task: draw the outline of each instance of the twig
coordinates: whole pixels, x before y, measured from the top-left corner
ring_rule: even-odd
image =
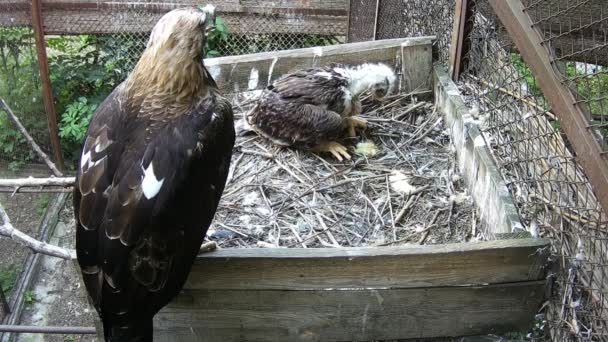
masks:
[[[273,155],[269,153],[261,152],[253,150],[246,149],[244,148],[240,148],[240,151],[244,154],[257,155],[263,157],[267,159],[274,159],[274,157]]]
[[[8,117],[22,134],[31,146],[34,151],[40,156],[50,169],[54,175],[62,178],[63,174],[55,165],[50,159],[42,150],[27,131],[18,118],[7,104],[4,99],[0,98],[0,105],[4,110],[7,113]]]
[[[439,215],[443,210],[444,209],[440,210],[437,210],[437,211],[430,222],[429,221],[429,225],[425,228],[423,235],[418,242],[419,245],[425,244],[424,243],[430,232],[430,229],[435,226],[435,222],[437,219]]]
[[[11,239],[29,248],[38,253],[57,257],[68,260],[74,259],[76,258],[76,254],[75,250],[62,248],[57,246],[42,242],[33,238],[26,234],[16,229],[11,223],[10,219],[0,203],[0,217],[3,223],[0,227],[0,235]]]
[[[405,205],[404,206],[399,212],[395,218],[395,224],[399,222],[411,207],[413,206],[414,202],[417,202],[420,196],[419,194],[414,198],[414,194],[410,194],[408,199]],[[425,187],[428,188],[428,186]]]
[[[427,102],[420,102],[410,107],[406,110],[398,115],[394,117],[394,120],[400,120],[408,114],[413,111],[419,108],[428,104]]]
[[[397,240],[396,231],[396,226],[395,217],[393,211],[391,197],[390,185],[389,181],[389,177],[387,175],[386,179],[387,197],[387,199],[389,207],[389,211],[391,216],[392,232],[393,236],[393,240]]]
[[[435,123],[420,135],[417,137],[413,138],[409,140],[405,143],[406,145],[415,143],[421,140],[428,135],[431,131],[435,129],[435,127],[441,123],[442,119],[440,117]]]
[[[338,248],[341,247],[331,232],[326,225],[321,215],[317,212],[315,214],[324,231],[330,240],[333,246]]]

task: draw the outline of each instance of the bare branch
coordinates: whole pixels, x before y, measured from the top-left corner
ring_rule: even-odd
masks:
[[[65,187],[69,187],[73,186],[75,181],[75,177],[58,177],[40,178],[29,177],[25,178],[5,179],[0,179],[0,187],[11,187],[15,188],[26,187],[41,187],[50,186]]]
[[[36,252],[43,254],[57,257],[68,260],[76,259],[76,254],[74,250],[70,249],[66,249],[37,240],[22,232],[13,227],[7,214],[0,203],[0,218],[3,224],[0,227],[0,236],[7,237],[31,249]]]
[[[42,150],[27,131],[20,121],[10,108],[6,103],[3,98],[0,98],[0,108],[7,112],[8,117],[13,123],[16,127],[24,136],[33,149],[43,160],[51,170],[54,175],[58,177],[62,177],[63,173],[59,170],[51,160]]]

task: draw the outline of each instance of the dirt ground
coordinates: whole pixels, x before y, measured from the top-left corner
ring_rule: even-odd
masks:
[[[84,289],[81,285],[76,266],[72,262],[52,257],[42,257],[39,271],[32,281],[31,294],[31,299],[26,297],[26,306],[21,318],[20,324],[24,325],[47,326],[66,326],[93,327],[95,323],[95,313],[88,303]],[[74,248],[75,223],[72,212],[71,199],[68,199],[60,214],[58,223],[50,243],[69,248]],[[91,335],[46,335],[20,334],[15,341],[23,342],[46,341],[50,342],[95,341],[95,337]]]
[[[46,194],[18,193],[19,194],[0,193],[0,203],[5,209],[13,225],[27,234],[32,236],[37,237],[43,215],[52,195]],[[26,259],[31,253],[28,249],[10,240],[4,238],[0,238],[0,284],[8,297],[23,268]],[[32,176],[37,176],[41,177],[48,176],[49,172],[45,169],[37,165],[29,166],[15,173],[0,165],[0,177],[7,178],[12,178]],[[0,311],[0,320],[4,318],[4,313]]]

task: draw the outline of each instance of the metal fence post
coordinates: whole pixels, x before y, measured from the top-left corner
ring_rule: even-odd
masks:
[[[31,13],[39,67],[40,71],[40,77],[42,85],[42,95],[46,111],[50,140],[55,160],[59,168],[63,170],[64,165],[59,138],[59,134],[57,117],[54,106],[52,88],[48,63],[42,18],[41,4],[40,0],[32,0]]]

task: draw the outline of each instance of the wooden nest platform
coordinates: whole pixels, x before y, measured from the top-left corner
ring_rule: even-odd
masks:
[[[155,341],[363,341],[481,335],[530,329],[545,295],[548,241],[530,236],[520,221],[509,193],[492,160],[492,155],[455,86],[444,69],[432,66],[432,36],[379,41],[211,59],[205,62],[224,93],[233,93],[238,121],[253,102],[245,94],[255,94],[281,75],[298,68],[338,62],[349,64],[380,61],[395,67],[400,77],[399,94],[378,102],[364,101],[364,115],[370,124],[365,134],[349,142],[353,160],[339,163],[332,156],[278,147],[255,135],[238,137],[227,186],[207,238],[220,246],[219,250],[200,254],[181,294],[155,317]]]

